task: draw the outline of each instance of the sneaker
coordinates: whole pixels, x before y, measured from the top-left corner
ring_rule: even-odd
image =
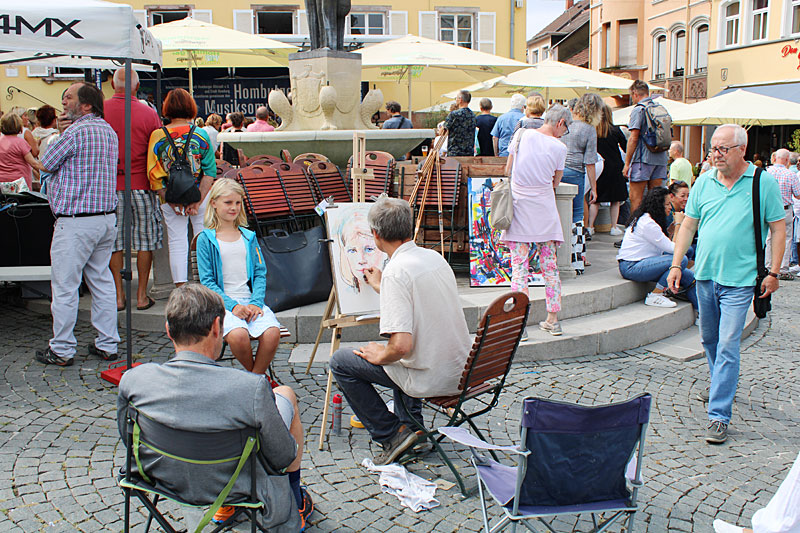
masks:
[[[526,327],[523,331],[519,342],[527,342],[529,339],[527,328]]]
[[[308,519],[314,510],[314,504],[312,499],[309,493],[305,487],[301,486],[300,490],[302,498],[302,508],[299,509],[299,512],[301,520],[301,527],[300,532],[304,531],[307,525]]]
[[[707,428],[705,439],[707,443],[718,444],[724,443],[727,439],[728,426],[729,425],[717,420],[713,420]]]
[[[782,272],[778,274],[778,279],[782,281],[794,281],[796,277],[792,274],[788,272]]]
[[[695,398],[700,401],[706,403],[709,401],[709,388],[705,388],[696,394]]]
[[[63,358],[59,356],[49,347],[43,351],[35,351],[35,359],[44,364],[51,364],[63,367],[74,365],[74,358]]]
[[[562,329],[560,323],[556,322],[555,324],[551,324],[546,321],[543,321],[538,324],[540,329],[549,333],[554,336],[559,336],[563,334]]]
[[[662,294],[658,293],[654,293],[650,292],[646,297],[645,301],[645,305],[657,307],[668,308],[672,308],[677,306],[677,304],[666,297]]]
[[[622,244],[623,241],[621,240],[614,242],[614,247],[619,248],[621,248]]]
[[[88,351],[90,355],[94,355],[98,356],[107,361],[115,361],[118,357],[118,353],[113,353],[107,352],[103,350],[98,349],[93,343],[88,346]]]
[[[212,518],[212,522],[219,524],[224,523],[232,517],[236,509],[232,506],[221,506],[216,512]]]
[[[405,425],[401,425],[396,434],[387,442],[382,444],[383,448],[382,452],[375,456],[374,463],[377,466],[387,465],[393,462],[405,451],[416,443],[418,437],[416,433]]]
[[[744,533],[744,528],[730,524],[724,521],[719,519],[715,519],[713,523],[714,533]]]
[[[789,268],[789,272],[794,275],[796,276],[800,275],[800,265],[794,265]]]
[[[593,236],[595,233],[595,229],[596,228],[587,226],[585,229],[586,233],[590,236]]]
[[[624,232],[614,225],[610,230],[609,233],[610,236],[620,236],[624,235]]]

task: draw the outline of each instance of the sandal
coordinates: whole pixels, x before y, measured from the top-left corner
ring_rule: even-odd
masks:
[[[156,302],[155,301],[155,300],[148,296],[148,302],[149,303],[144,306],[137,306],[137,310],[141,311],[146,310],[154,306]]]

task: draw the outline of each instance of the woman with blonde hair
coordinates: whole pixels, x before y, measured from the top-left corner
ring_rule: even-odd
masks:
[[[223,335],[236,359],[250,372],[264,375],[273,359],[280,340],[280,325],[271,309],[265,304],[266,286],[266,266],[255,233],[245,227],[247,222],[243,207],[244,189],[232,179],[222,178],[215,181],[208,194],[209,198],[204,220],[207,227],[197,237],[196,250],[199,278],[203,285],[218,293],[223,299],[226,311],[223,323]],[[254,356],[251,345],[251,339],[258,339],[258,347]]]
[[[3,116],[0,120],[0,165],[0,182],[12,182],[24,177],[28,189],[32,188],[31,173],[31,168],[43,169],[42,165],[32,154],[30,145],[18,136],[23,131],[23,122],[20,116],[16,114],[10,113]]]
[[[20,106],[15,106],[10,109],[8,113],[17,115],[21,118],[23,126],[19,136],[27,142],[31,148],[31,152],[34,157],[39,157],[39,142],[34,136],[29,128],[30,122],[26,109]]]
[[[601,98],[593,93],[586,93],[577,100],[573,108],[574,120],[567,133],[561,137],[561,141],[567,146],[567,152],[562,182],[577,185],[578,193],[573,199],[572,220],[573,226],[572,237],[572,265],[578,274],[582,274],[585,266],[585,248],[584,241],[585,237],[583,224],[584,210],[584,175],[588,176],[590,190],[587,195],[587,203],[591,206],[596,200],[596,193],[597,136],[596,127],[600,121],[603,103]]]
[[[618,236],[624,234],[617,226],[621,203],[628,199],[627,181],[621,172],[624,165],[620,151],[626,149],[626,139],[620,128],[614,125],[612,119],[612,113],[610,107],[604,102],[601,113],[601,121],[596,125],[597,139],[597,151],[604,161],[604,168],[597,180],[597,197],[596,202],[589,204],[588,226],[590,233],[594,233],[594,225],[599,209],[599,202],[610,202],[611,231],[609,235]]]

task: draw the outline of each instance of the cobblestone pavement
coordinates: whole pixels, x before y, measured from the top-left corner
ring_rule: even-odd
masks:
[[[746,342],[730,440],[725,445],[713,447],[701,441],[706,419],[703,405],[692,397],[708,385],[705,360],[680,363],[639,350],[596,357],[514,365],[500,407],[481,422],[493,440],[509,444],[518,427],[519,399],[530,394],[592,404],[622,399],[647,390],[654,398],[644,471],[646,486],[640,493],[639,531],[655,533],[668,531],[709,532],[714,517],[745,524],[773,494],[800,449],[800,384],[796,346],[799,340],[800,282],[786,285],[774,299],[774,312]],[[98,379],[102,363],[85,355],[85,348],[73,367],[62,369],[40,365],[32,360],[33,349],[44,346],[50,334],[50,319],[11,305],[1,305],[0,372],[0,531],[120,531],[123,499],[113,475],[125,457],[115,428],[115,388]],[[324,452],[315,447],[326,378],[320,365],[308,376],[287,364],[288,347],[282,347],[275,364],[278,378],[298,391],[307,438],[302,477],[317,502],[310,531],[478,531],[481,526],[477,497],[462,500],[456,488],[436,492],[442,506],[416,514],[401,507],[395,497],[381,493],[376,477],[358,465],[372,453],[365,430],[346,431],[345,436],[329,438]],[[165,361],[171,350],[164,335],[136,333],[135,346],[138,360]],[[426,478],[453,480],[434,454],[408,466],[410,470]],[[589,520],[558,521],[558,531],[588,531]],[[84,347],[93,339],[88,325],[80,323],[76,335]],[[136,510],[134,521],[141,525],[145,516]],[[182,514],[173,507],[172,515],[181,520]],[[468,473],[465,462],[459,462],[463,472]]]

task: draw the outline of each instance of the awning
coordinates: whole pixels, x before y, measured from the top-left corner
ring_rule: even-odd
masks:
[[[788,101],[800,104],[800,82],[771,82],[766,84],[752,85],[748,84],[744,85],[732,85],[716,94],[715,96],[726,94],[738,89]]]

